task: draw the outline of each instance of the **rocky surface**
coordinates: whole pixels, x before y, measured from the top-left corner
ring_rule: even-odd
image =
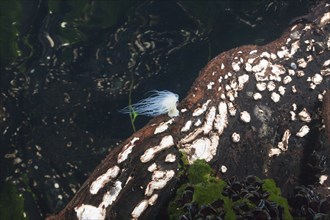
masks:
[[[166,206],[180,183],[181,154],[185,154],[190,165],[198,159],[206,160],[221,178],[233,176],[244,177],[250,174],[274,179],[284,195],[290,194],[296,184],[318,184],[324,194],[329,194],[330,181],[328,177],[330,172],[325,162],[329,160],[330,146],[325,130],[329,129],[328,120],[328,101],[323,102],[324,98],[328,97],[330,66],[330,3],[322,3],[307,16],[293,24],[278,40],[264,46],[256,46],[252,45],[236,48],[221,54],[212,60],[203,68],[188,94],[178,105],[180,116],[172,118],[164,115],[152,119],[146,126],[135,133],[118,147],[111,151],[90,176],[64,210],[48,219],[153,219],[166,216]]]

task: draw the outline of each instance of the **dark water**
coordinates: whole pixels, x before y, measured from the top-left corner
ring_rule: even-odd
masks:
[[[132,127],[128,116],[119,114],[118,110],[128,105],[130,92],[134,102],[144,97],[146,92],[155,89],[172,91],[184,97],[203,66],[212,58],[224,51],[246,44],[265,44],[277,38],[294,18],[306,14],[313,1],[299,0],[289,2],[280,0],[240,1],[70,1],[17,1],[0,1],[1,54],[0,102],[1,162],[1,215],[14,219],[24,218],[20,209],[14,212],[12,207],[21,207],[22,199],[16,195],[21,193],[25,201],[25,215],[31,219],[44,218],[47,214],[61,210],[95,167],[105,156],[110,149],[132,134]],[[140,129],[149,119],[139,115],[135,124]],[[17,191],[11,189],[13,183]]]

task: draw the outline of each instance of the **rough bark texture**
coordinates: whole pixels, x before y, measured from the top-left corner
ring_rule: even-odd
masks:
[[[330,3],[322,3],[303,19],[294,24],[277,40],[265,46],[243,46],[223,53],[211,60],[200,73],[187,96],[178,106],[180,113],[179,117],[171,118],[165,115],[154,118],[143,128],[135,133],[119,147],[111,151],[90,176],[64,210],[48,219],[155,219],[160,216],[165,216],[167,204],[180,182],[179,172],[182,152],[186,154],[189,162],[193,163],[197,159],[206,159],[222,178],[233,176],[244,177],[250,174],[274,179],[285,195],[291,192],[293,186],[299,184],[314,184],[321,175],[329,176],[330,172],[323,163],[330,151],[325,130],[329,133],[329,91],[330,59]],[[325,193],[329,193],[329,177],[321,186]]]

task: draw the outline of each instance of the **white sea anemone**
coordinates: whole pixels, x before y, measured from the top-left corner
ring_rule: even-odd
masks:
[[[178,95],[166,90],[162,91],[161,91],[154,90],[149,93],[152,93],[149,97],[140,101],[139,102],[126,107],[119,111],[122,113],[127,114],[128,114],[132,113],[133,109],[137,114],[142,115],[150,116],[152,117],[167,113],[169,117],[174,117],[179,116],[179,112],[177,108],[176,108],[178,101],[179,97]]]

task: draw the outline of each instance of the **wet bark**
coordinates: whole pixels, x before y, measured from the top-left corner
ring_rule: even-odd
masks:
[[[206,159],[222,178],[233,176],[244,177],[250,174],[274,179],[285,195],[289,194],[296,184],[314,184],[321,175],[330,175],[329,169],[323,167],[322,158],[330,153],[330,146],[325,131],[329,132],[329,86],[330,64],[330,4],[322,3],[301,20],[296,21],[280,38],[264,46],[249,45],[236,48],[218,55],[203,68],[188,94],[178,105],[180,116],[173,118],[164,115],[154,118],[143,128],[135,133],[118,147],[112,150],[94,171],[62,212],[48,218],[53,219],[101,218],[108,219],[154,219],[166,216],[166,208],[180,182],[181,153],[185,154],[191,164],[197,159]],[[328,178],[321,187],[326,190],[330,183]]]

